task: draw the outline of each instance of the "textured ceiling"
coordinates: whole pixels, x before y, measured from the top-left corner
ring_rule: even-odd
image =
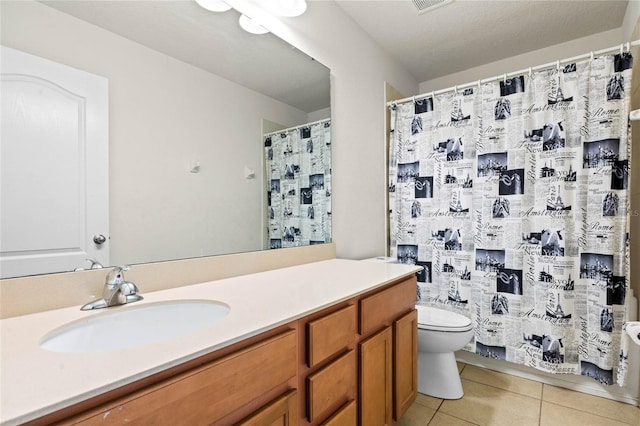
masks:
[[[411,0],[307,0],[313,2],[334,1],[380,46],[420,82],[538,49],[608,30],[621,27],[628,0],[508,0],[459,0],[420,14]],[[328,70],[271,34],[257,36],[245,33],[238,27],[237,12],[212,13],[204,10],[191,0],[163,1],[42,0],[43,3],[183,61],[216,74],[308,112],[329,106]],[[310,6],[307,13],[314,13]]]
[[[451,3],[420,14],[411,0],[388,0],[384,1],[356,0],[335,0],[378,44],[420,82],[429,80],[449,74],[589,35],[621,27],[628,1],[611,0],[590,1],[580,0],[565,1],[557,0],[512,0],[508,1],[488,0],[455,0]]]

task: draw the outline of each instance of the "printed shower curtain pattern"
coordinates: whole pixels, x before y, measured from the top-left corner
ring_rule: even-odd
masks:
[[[459,312],[472,319],[475,327],[474,339],[464,349],[486,356],[526,365],[551,373],[568,373],[589,376],[602,383],[610,384],[627,354],[619,352],[621,327],[626,319],[625,298],[628,287],[628,186],[631,144],[628,120],[632,57],[625,53],[484,84],[392,107],[389,196],[390,200],[391,252],[400,262],[421,265],[418,287],[418,303]]]
[[[264,135],[264,143],[267,180],[269,235],[270,248],[291,247],[331,242],[331,142],[330,119]]]

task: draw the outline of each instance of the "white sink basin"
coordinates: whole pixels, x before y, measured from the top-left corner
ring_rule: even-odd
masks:
[[[231,308],[222,302],[205,300],[180,300],[175,301],[151,303],[140,305],[126,305],[118,307],[105,308],[104,313],[100,313],[81,320],[74,321],[52,331],[42,338],[40,345],[45,350],[56,352],[71,352],[80,353],[109,351],[153,343],[185,335],[209,327],[227,316]]]

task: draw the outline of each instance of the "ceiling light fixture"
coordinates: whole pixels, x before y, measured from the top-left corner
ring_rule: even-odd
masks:
[[[231,6],[224,1],[220,0],[194,0],[202,7],[210,11],[215,12],[224,12],[230,10]]]
[[[285,17],[295,17],[303,14],[307,8],[306,0],[253,0],[254,4],[270,14]],[[215,12],[223,12],[237,7],[231,5],[235,4],[235,0],[195,0],[198,5],[207,10]],[[239,20],[240,26],[246,31],[253,34],[264,34],[269,32],[269,30],[253,19],[246,15],[241,13]]]
[[[251,18],[246,15],[242,14],[239,19],[239,23],[242,28],[246,31],[253,34],[264,34],[270,32],[266,28],[261,25]]]

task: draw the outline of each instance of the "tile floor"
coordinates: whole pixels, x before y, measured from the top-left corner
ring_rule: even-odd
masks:
[[[518,425],[562,426],[577,425],[583,426],[618,425],[627,425],[640,426],[640,408],[627,404],[577,392],[465,364],[460,363],[461,377],[465,395],[460,400],[444,400],[420,394],[414,403],[396,425],[401,426],[486,425]]]

